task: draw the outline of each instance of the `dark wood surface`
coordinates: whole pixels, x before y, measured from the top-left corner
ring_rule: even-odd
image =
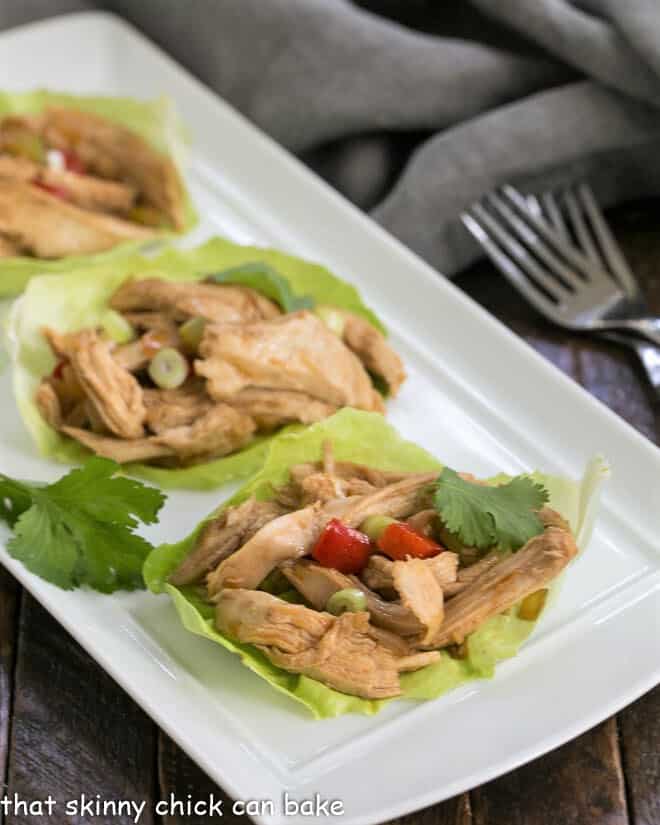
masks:
[[[222,792],[156,727],[29,595],[21,592],[11,577],[0,569],[0,777],[6,777],[6,792],[27,799],[43,799],[49,792],[59,800],[98,794],[104,799],[131,799],[148,803],[140,822],[150,824],[160,819],[167,825],[210,822],[205,817],[155,816],[153,803],[173,793],[179,799],[207,799],[211,793],[222,796]],[[660,825],[660,691],[659,687],[617,715],[551,753],[476,790],[396,821],[405,825]],[[546,357],[657,444],[660,438],[660,414],[632,353],[607,343],[567,334],[548,325],[532,312],[485,262],[459,277],[458,284]],[[657,230],[660,203],[649,202],[620,208],[612,217],[615,229],[656,310],[660,314],[660,234]],[[51,818],[7,815],[5,825],[51,822],[131,823],[133,816],[67,817],[60,811]],[[225,822],[249,821],[244,817],[224,816]]]

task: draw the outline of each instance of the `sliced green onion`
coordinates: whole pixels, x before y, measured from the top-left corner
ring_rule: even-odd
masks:
[[[316,307],[314,311],[317,316],[325,323],[328,328],[340,338],[343,336],[345,324],[345,318],[342,312],[330,306],[325,305]]]
[[[203,336],[206,324],[206,320],[201,317],[193,317],[182,324],[179,328],[179,335],[186,350],[192,354],[196,354]]]
[[[397,520],[386,516],[374,515],[366,518],[359,526],[359,530],[367,535],[374,543],[378,541],[387,527]]]
[[[148,373],[156,385],[163,389],[174,389],[182,385],[188,376],[189,368],[188,362],[182,354],[177,350],[173,348],[165,348],[158,351],[150,363],[148,369]]]
[[[359,612],[367,610],[367,600],[365,594],[357,588],[347,588],[335,592],[328,600],[326,604],[326,610],[334,615],[339,615],[345,612]]]

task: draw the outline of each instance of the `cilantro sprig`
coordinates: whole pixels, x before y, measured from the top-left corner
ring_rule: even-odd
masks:
[[[221,284],[236,284],[252,288],[279,304],[285,313],[292,312],[303,309],[312,309],[316,303],[310,295],[296,295],[292,290],[288,280],[278,273],[275,269],[265,262],[261,261],[253,261],[210,275],[207,280]]]
[[[64,589],[73,589],[84,584],[105,594],[120,589],[135,589],[143,586],[142,563],[152,548],[147,541],[133,532],[140,522],[147,524],[157,522],[157,514],[165,500],[163,493],[140,482],[116,475],[120,465],[108,459],[95,456],[54,483],[47,485],[18,481],[0,474],[0,517],[13,528],[14,534],[6,546],[10,555],[19,560],[33,573]]]
[[[543,524],[536,513],[548,500],[547,490],[527,476],[517,476],[507,483],[497,486],[486,486],[465,481],[452,469],[445,467],[437,481],[434,493],[434,504],[448,530],[458,536],[465,545],[482,549],[494,547],[502,551],[517,550],[531,538],[543,531]]]

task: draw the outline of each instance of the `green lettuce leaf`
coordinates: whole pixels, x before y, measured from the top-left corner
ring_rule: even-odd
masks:
[[[354,461],[389,470],[414,471],[442,470],[442,465],[422,448],[404,439],[378,414],[346,409],[303,431],[282,434],[269,443],[267,458],[261,470],[222,507],[239,503],[251,495],[264,500],[272,495],[273,488],[287,482],[289,467],[299,462],[319,460],[324,440],[331,439],[337,459]],[[341,693],[307,677],[288,673],[274,666],[254,647],[232,641],[217,631],[213,624],[213,610],[199,598],[192,588],[177,588],[167,583],[167,578],[192,549],[202,524],[191,535],[176,544],[160,545],[146,560],[143,572],[147,586],[155,593],[168,592],[185,627],[190,631],[213,641],[241,657],[243,664],[277,689],[306,706],[316,718],[326,718],[348,713],[375,714],[386,702],[382,700],[366,700]],[[404,698],[417,700],[433,699],[471,679],[491,677],[498,661],[514,656],[536,623],[520,620],[513,611],[490,619],[467,639],[468,657],[459,661],[442,652],[440,661],[419,671],[400,676]],[[551,506],[556,507],[571,524],[581,549],[585,547],[592,529],[599,489],[608,471],[603,459],[593,459],[580,482],[536,473],[531,476],[548,490]],[[507,480],[507,476],[498,476],[497,481]]]
[[[174,109],[172,102],[165,98],[147,101],[118,97],[80,96],[42,90],[26,93],[0,92],[0,118],[10,114],[29,114],[38,112],[49,106],[61,106],[78,109],[96,114],[126,126],[141,136],[158,151],[169,155],[179,168],[183,168],[187,138],[183,126]],[[71,256],[56,260],[41,260],[24,256],[4,259],[0,263],[0,298],[19,294],[31,277],[40,274],[52,274],[69,271],[76,266],[88,270],[93,267],[105,265],[159,241],[136,242],[131,241],[119,245],[106,252],[83,256]],[[186,225],[183,232],[187,232],[195,225],[197,218],[190,196],[186,195]]]
[[[34,403],[35,392],[42,377],[52,371],[56,361],[41,331],[44,326],[51,326],[63,332],[76,330],[86,326],[102,326],[116,340],[125,340],[130,331],[121,316],[108,307],[108,300],[121,283],[131,276],[145,277],[154,276],[177,281],[195,280],[211,272],[238,266],[258,258],[285,277],[292,296],[309,295],[320,303],[333,304],[360,315],[382,330],[380,322],[362,302],[356,288],[332,275],[326,268],[278,251],[238,245],[221,238],[215,238],[196,248],[184,251],[170,248],[151,258],[133,254],[88,270],[79,266],[69,272],[32,279],[23,295],[15,303],[8,320],[8,342],[12,357],[14,394],[22,417],[40,452],[63,462],[78,463],[90,455],[89,451],[70,439],[62,437],[45,422]],[[234,455],[184,469],[165,469],[140,464],[126,465],[126,471],[147,479],[165,488],[212,489],[233,479],[245,477],[257,471],[263,462],[270,439],[261,437]]]

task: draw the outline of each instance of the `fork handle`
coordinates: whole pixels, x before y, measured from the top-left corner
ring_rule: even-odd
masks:
[[[651,386],[654,389],[656,401],[660,402],[660,350],[656,347],[639,340],[635,340],[628,337],[627,343],[637,354]]]
[[[603,320],[598,322],[597,326],[604,330],[610,330],[625,331],[633,333],[646,339],[657,346],[660,346],[660,318],[656,317],[644,317],[646,318],[618,320]]]

